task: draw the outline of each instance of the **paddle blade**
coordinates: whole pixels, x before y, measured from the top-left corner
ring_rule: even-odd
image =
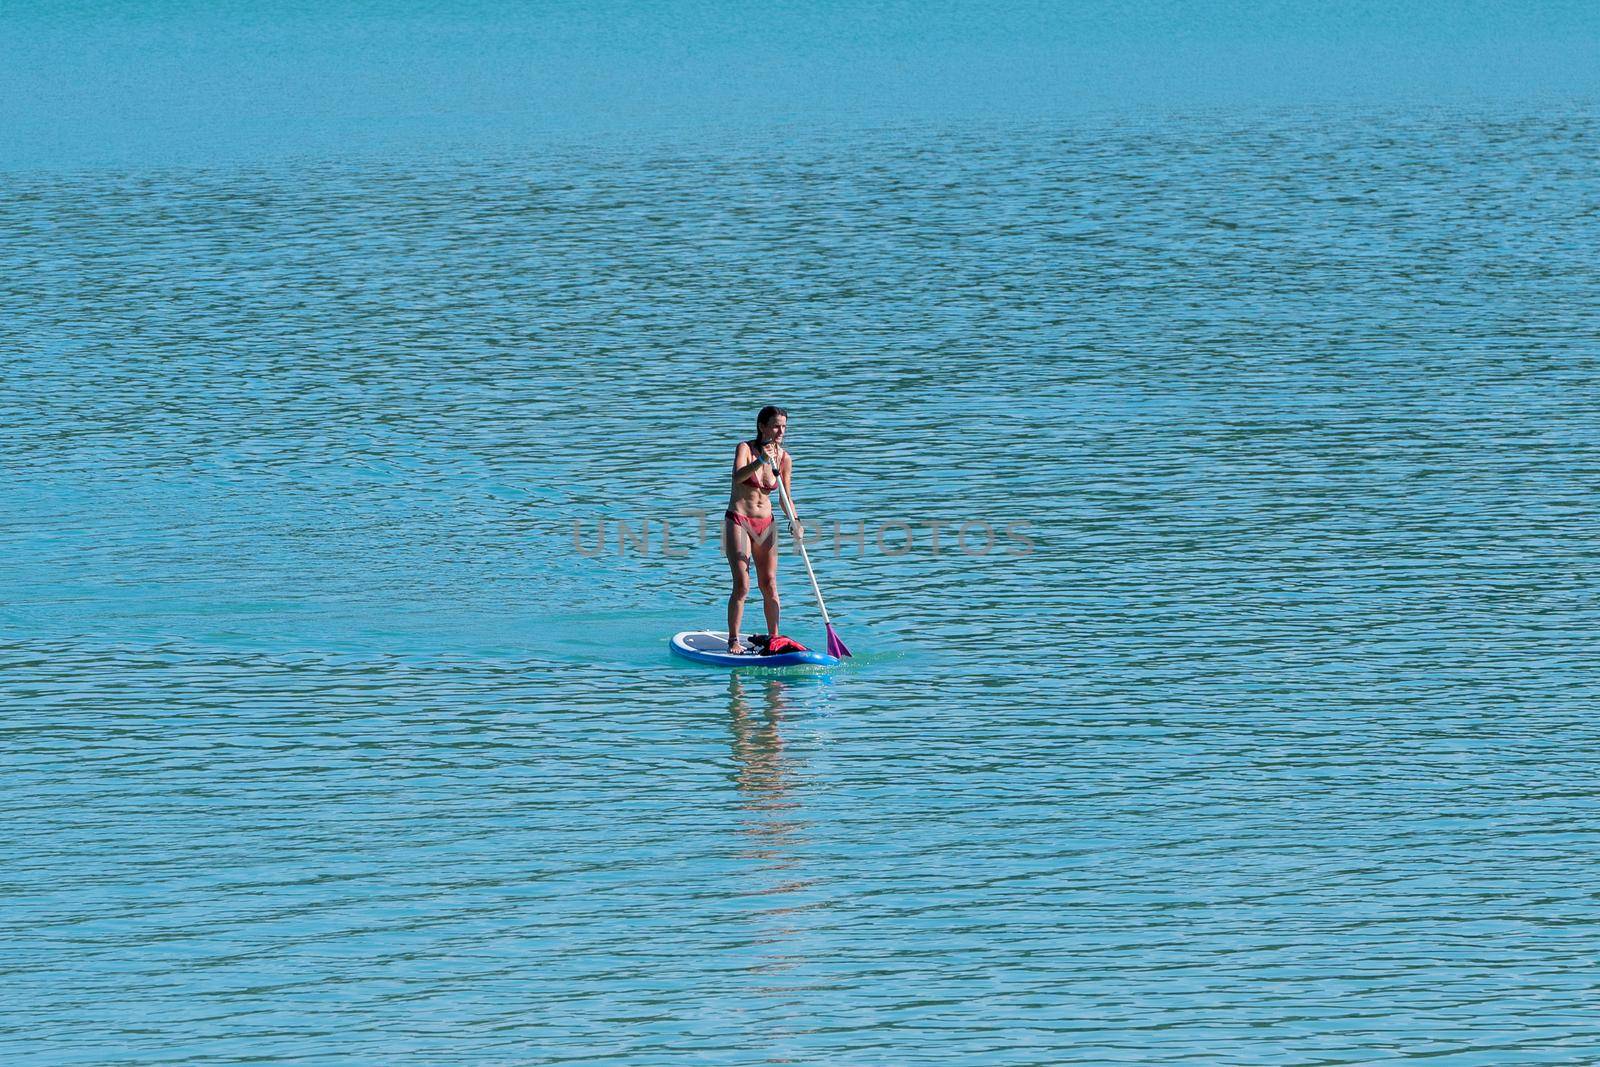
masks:
[[[826,650],[828,654],[842,660],[851,657],[851,653],[830,624],[826,628],[827,639],[826,644]]]

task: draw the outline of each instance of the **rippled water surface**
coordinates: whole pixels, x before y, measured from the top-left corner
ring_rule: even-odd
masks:
[[[4,940],[0,1043],[13,1062],[755,1063],[1589,1064],[1596,1049],[1600,731],[1595,722],[1600,245],[1593,110],[1323,110],[941,125],[593,144],[419,158],[12,172],[0,177],[0,538]],[[818,522],[817,575],[855,660],[831,674],[732,674],[669,660],[670,632],[720,624],[728,570],[698,520],[723,508],[731,450],[764,402],[788,406],[798,507]],[[822,627],[797,558],[785,549],[784,630],[817,642]]]

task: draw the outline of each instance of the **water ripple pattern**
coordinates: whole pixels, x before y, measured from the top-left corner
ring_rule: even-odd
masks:
[[[662,141],[553,141],[548,150],[187,168],[8,172],[0,180],[0,423],[4,428],[0,587],[4,924],[0,1047],[10,1063],[756,1064],[1584,1064],[1596,1058],[1599,914],[1590,871],[1600,825],[1596,666],[1600,224],[1593,108],[1346,108],[940,124]],[[832,675],[734,675],[670,661],[672,630],[719,625],[728,577],[714,534],[734,445],[766,402],[789,407],[796,494],[836,623],[859,657]],[[793,551],[783,550],[784,629],[814,641],[821,625]]]

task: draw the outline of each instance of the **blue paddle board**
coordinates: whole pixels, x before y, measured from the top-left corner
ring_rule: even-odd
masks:
[[[696,662],[728,667],[750,667],[831,666],[840,663],[837,658],[820,651],[809,650],[763,655],[752,650],[739,654],[728,654],[727,632],[722,631],[684,631],[673,636],[669,643],[672,653]]]

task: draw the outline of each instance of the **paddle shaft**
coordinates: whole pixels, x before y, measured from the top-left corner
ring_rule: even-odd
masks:
[[[798,529],[798,520],[786,493],[780,488],[778,492],[784,513],[789,520],[791,532],[798,547],[820,609],[826,627],[831,629],[831,622],[802,537]]]

